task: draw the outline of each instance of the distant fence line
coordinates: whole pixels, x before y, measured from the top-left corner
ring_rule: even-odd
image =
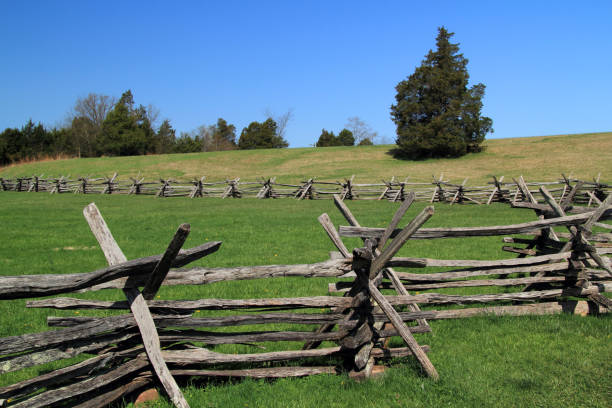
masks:
[[[453,183],[441,176],[430,181],[411,181],[407,178],[403,180],[393,177],[380,183],[357,183],[354,176],[343,181],[325,181],[312,178],[303,181],[299,184],[281,183],[276,181],[276,177],[242,182],[240,178],[215,181],[207,181],[205,177],[188,181],[182,181],[171,179],[160,179],[156,181],[145,181],[144,177],[119,179],[116,172],[112,177],[70,179],[69,177],[45,178],[41,176],[19,177],[12,179],[0,178],[1,191],[35,192],[87,194],[108,194],[153,195],[159,197],[182,197],[197,198],[201,197],[240,198],[249,197],[260,198],[328,199],[337,194],[341,200],[377,200],[404,201],[410,191],[414,193],[417,201],[488,204],[495,202],[535,201],[535,196],[541,193],[536,189],[542,186],[546,187],[556,199],[587,205],[597,204],[612,191],[612,184],[601,182],[601,174],[589,181],[564,176],[556,181],[526,182],[522,176],[511,181],[504,181],[504,177],[494,177],[484,185],[472,186],[467,184],[467,177],[461,184]]]

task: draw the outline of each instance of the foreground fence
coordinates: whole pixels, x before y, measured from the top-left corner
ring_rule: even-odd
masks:
[[[203,197],[236,198],[250,197],[260,198],[328,199],[337,194],[341,200],[377,200],[404,201],[411,192],[417,201],[488,204],[492,202],[509,202],[524,201],[528,195],[539,195],[538,187],[545,186],[560,202],[574,190],[571,202],[590,205],[598,203],[612,191],[612,184],[600,182],[600,174],[591,181],[580,180],[563,175],[560,180],[544,182],[526,182],[522,176],[509,182],[501,178],[494,177],[485,185],[467,185],[468,178],[459,184],[444,179],[442,175],[427,182],[411,181],[407,178],[401,181],[393,177],[380,183],[356,183],[354,177],[341,181],[323,181],[312,178],[304,181],[300,184],[281,183],[276,181],[276,177],[251,181],[243,181],[239,178],[228,180],[206,181],[205,177],[188,181],[179,181],[172,179],[163,179],[147,182],[141,177],[120,180],[116,173],[111,177],[70,179],[69,177],[45,178],[36,176],[11,179],[0,178],[0,186],[2,191],[90,194],[110,194],[153,195],[159,197],[183,197],[196,198]]]
[[[558,203],[544,186],[539,191],[549,204],[523,203],[518,207],[535,210],[539,220],[515,225],[460,228],[422,228],[435,211],[428,206],[402,229],[396,228],[417,195],[409,192],[386,229],[362,227],[339,195],[333,200],[350,225],[336,228],[325,213],[318,219],[337,250],[328,261],[313,264],[253,266],[230,268],[194,268],[173,270],[218,250],[221,242],[211,242],[180,252],[190,227],[182,224],[163,255],[127,261],[94,204],[85,208],[84,214],[108,261],[109,267],[83,274],[12,276],[0,278],[0,299],[34,298],[71,292],[122,288],[126,301],[108,301],[58,297],[28,301],[26,307],[92,310],[129,310],[128,314],[110,316],[48,317],[48,324],[61,329],[0,339],[0,373],[85,354],[94,355],[80,362],[0,389],[0,403],[12,407],[37,407],[62,404],[82,408],[104,406],[143,387],[159,384],[177,407],[188,407],[174,377],[244,377],[271,378],[347,372],[354,378],[366,378],[376,371],[376,362],[396,357],[414,356],[425,374],[435,380],[440,376],[428,357],[429,347],[418,343],[412,334],[431,332],[429,320],[459,318],[489,314],[510,315],[559,313],[565,311],[596,313],[607,311],[612,303],[603,293],[612,290],[609,225],[600,221],[612,218],[611,194],[596,208],[574,207],[565,202]],[[194,285],[285,276],[340,278],[327,289],[344,295],[291,298],[159,300],[156,295],[161,285]],[[445,239],[439,245],[459,237],[502,236],[505,243],[526,244],[526,249],[507,245],[504,250],[519,257],[500,260],[443,260],[395,256],[410,239]],[[212,351],[221,344],[245,344],[257,349],[259,342],[303,342],[302,350],[231,354]],[[409,294],[411,290],[425,291],[443,288],[481,287],[484,293],[502,285],[513,290],[471,295],[431,293]],[[364,246],[349,251],[340,237],[361,237]],[[262,331],[214,330],[243,325],[266,325]],[[195,310],[234,311],[216,316],[193,317]],[[274,322],[305,327],[301,330],[269,329]],[[399,336],[406,347],[389,347],[389,338]],[[478,305],[459,309],[443,309],[447,305]],[[568,233],[555,232],[552,227],[565,227]],[[409,268],[409,273],[394,270],[398,267]],[[423,267],[432,268],[426,273],[417,273]]]

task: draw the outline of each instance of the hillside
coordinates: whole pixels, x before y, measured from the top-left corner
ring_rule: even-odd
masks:
[[[488,140],[486,152],[468,155],[458,159],[436,159],[421,161],[406,161],[394,159],[389,153],[393,145],[355,147],[299,148],[141,156],[72,159],[26,163],[0,169],[0,177],[8,178],[27,175],[66,176],[108,176],[117,171],[121,177],[135,176],[139,173],[149,180],[161,177],[171,177],[177,179],[189,179],[204,176],[211,180],[240,177],[244,180],[275,176],[281,181],[292,181],[315,176],[321,180],[331,180],[347,178],[354,174],[359,182],[388,179],[392,176],[427,181],[434,175],[444,174],[446,179],[460,181],[469,176],[469,184],[490,180],[491,175],[511,177],[521,175],[530,180],[550,180],[559,178],[561,173],[569,174],[589,180],[600,172],[605,179],[610,178],[612,153],[612,132],[595,133]]]

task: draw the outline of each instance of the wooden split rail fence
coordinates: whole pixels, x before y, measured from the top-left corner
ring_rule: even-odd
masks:
[[[318,218],[338,252],[327,261],[314,264],[175,269],[218,250],[221,242],[211,242],[180,252],[190,227],[181,224],[164,254],[127,261],[94,204],[87,206],[83,212],[110,266],[93,272],[63,275],[29,275],[0,277],[0,299],[36,298],[73,292],[117,288],[123,291],[126,301],[107,301],[60,297],[26,301],[29,308],[125,310],[129,313],[109,316],[48,317],[48,324],[62,329],[0,338],[0,369],[3,373],[84,354],[95,356],[0,389],[0,405],[15,407],[35,407],[65,405],[84,408],[104,406],[145,386],[160,385],[178,408],[188,406],[174,377],[244,377],[271,378],[348,372],[352,378],[367,378],[374,372],[375,362],[395,357],[414,356],[425,374],[436,380],[439,375],[427,355],[429,347],[419,344],[413,334],[431,332],[430,320],[468,317],[489,314],[547,314],[570,310],[590,313],[607,311],[612,305],[602,293],[612,290],[609,237],[604,233],[593,233],[593,228],[610,228],[601,221],[612,218],[611,194],[593,209],[558,203],[544,187],[541,192],[551,203],[547,206],[532,203],[525,207],[536,211],[541,219],[516,225],[460,228],[422,228],[435,211],[428,206],[403,228],[397,228],[416,195],[409,192],[386,229],[362,227],[338,195],[333,200],[350,225],[336,228],[325,213]],[[159,300],[156,295],[161,285],[198,285],[218,282],[287,276],[338,278],[328,289],[344,294],[290,298]],[[444,260],[398,257],[397,252],[412,239],[444,239],[503,235],[504,242],[532,244],[533,253],[520,253],[517,258],[498,260]],[[220,344],[241,344],[257,349],[260,342],[303,342],[303,349],[234,354],[225,354],[213,349]],[[476,287],[515,287],[516,291],[471,295],[431,293],[430,289]],[[269,325],[258,331],[220,331],[215,329],[246,325],[268,325],[274,323],[298,325],[302,330],[271,330]],[[349,250],[340,237],[361,237],[364,246]],[[216,316],[193,317],[195,310],[234,311]],[[389,337],[400,337],[406,347],[389,347]],[[423,267],[444,268],[441,272],[417,273]],[[458,309],[444,309],[448,305],[487,305]],[[552,227],[568,228],[566,235],[554,234]],[[413,289],[427,293],[410,294]],[[532,239],[519,238],[532,233]],[[396,271],[401,266],[409,271]]]
[[[116,173],[112,177],[94,178],[82,177],[74,180],[69,177],[45,178],[38,176],[9,179],[0,178],[0,191],[6,191],[93,194],[112,194],[153,195],[159,197],[188,197],[192,198],[205,197],[234,198],[252,197],[262,199],[269,198],[326,199],[338,194],[342,200],[375,200],[404,201],[409,193],[414,193],[416,201],[488,204],[492,202],[509,202],[526,201],[529,195],[535,195],[542,199],[537,188],[544,186],[559,201],[571,195],[571,202],[580,204],[595,205],[612,191],[612,184],[602,182],[599,175],[591,181],[584,181],[563,175],[560,180],[547,182],[527,182],[521,177],[504,182],[504,177],[494,177],[487,185],[473,186],[467,184],[467,178],[460,183],[452,183],[441,176],[430,181],[409,181],[407,177],[402,181],[392,177],[379,183],[356,183],[352,177],[343,181],[324,181],[311,178],[298,184],[276,182],[276,177],[251,181],[243,181],[239,178],[207,182],[205,177],[188,181],[180,181],[172,179],[163,179],[145,182],[144,178],[139,176],[128,180],[119,180]]]

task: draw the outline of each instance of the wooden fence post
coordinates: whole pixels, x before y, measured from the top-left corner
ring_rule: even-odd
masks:
[[[130,305],[130,308],[139,328],[148,358],[158,378],[175,405],[180,408],[190,408],[171,374],[162,356],[158,334],[152,317],[143,294],[136,287],[127,287],[123,290]],[[98,241],[110,265],[126,262],[127,259],[117,244],[95,204],[92,203],[84,209],[84,214],[94,235]],[[155,269],[156,273],[165,275],[170,264],[178,252],[186,235],[183,231],[178,239],[173,240],[169,249],[159,262]],[[160,276],[152,275],[149,281],[153,280],[152,284],[147,283],[148,293],[153,294]]]

